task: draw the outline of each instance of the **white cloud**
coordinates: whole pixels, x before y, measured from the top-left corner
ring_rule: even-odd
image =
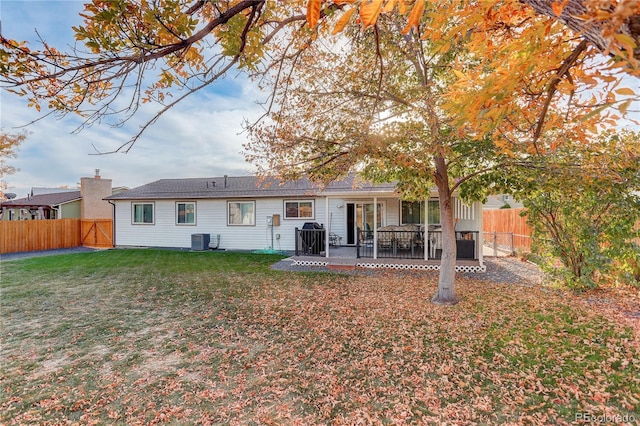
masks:
[[[75,185],[80,177],[93,175],[94,169],[99,168],[103,177],[113,179],[114,185],[134,187],[160,178],[170,178],[248,174],[251,166],[245,162],[241,150],[246,137],[240,133],[243,119],[257,117],[258,109],[247,101],[236,102],[233,109],[216,109],[216,102],[210,99],[203,101],[195,98],[186,100],[161,117],[159,121],[149,128],[128,152],[98,155],[93,154],[113,151],[132,137],[144,121],[144,115],[135,118],[119,129],[103,125],[86,128],[79,133],[73,133],[79,122],[72,116],[57,120],[50,116],[27,127],[31,133],[18,152],[18,158],[11,163],[21,170],[6,179],[11,191],[23,196],[34,186],[46,186]],[[36,115],[14,100],[6,103],[3,98],[3,126],[5,131],[12,131],[6,123],[26,123]]]
[[[93,155],[96,149],[102,152],[112,151],[128,141],[160,107],[156,105],[145,105],[136,116],[121,127],[113,128],[104,123],[86,128],[79,133],[72,133],[82,123],[77,116],[69,116],[59,119],[49,116],[26,127],[31,133],[18,152],[18,158],[10,163],[21,169],[14,175],[5,178],[11,192],[16,192],[19,197],[25,196],[33,186],[75,186],[83,176],[93,176],[94,169],[100,169],[102,177],[112,179],[114,186],[134,187],[162,178],[199,177],[249,174],[251,169],[241,153],[247,135],[239,135],[244,118],[255,119],[261,111],[254,101],[261,96],[257,89],[244,79],[232,75],[229,79],[212,85],[203,92],[189,97],[167,112],[145,132],[128,153]],[[82,20],[76,15],[82,8],[82,3],[73,1],[33,2],[3,1],[0,5],[4,36],[17,39],[34,39],[33,29],[37,28],[41,35],[56,46],[72,44],[70,25],[76,25]],[[27,108],[25,99],[1,92],[0,123],[4,132],[18,132],[19,128],[39,117],[37,111]]]

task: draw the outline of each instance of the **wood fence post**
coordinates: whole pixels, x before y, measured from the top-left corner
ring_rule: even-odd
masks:
[[[515,233],[511,232],[511,255],[514,256],[515,256],[516,252],[515,254],[514,239],[514,234]]]

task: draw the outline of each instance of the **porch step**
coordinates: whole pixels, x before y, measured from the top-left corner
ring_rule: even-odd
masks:
[[[341,271],[354,270],[357,268],[354,264],[328,264],[327,266],[329,270],[337,270]]]

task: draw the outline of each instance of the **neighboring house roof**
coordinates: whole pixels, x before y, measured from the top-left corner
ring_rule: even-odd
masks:
[[[63,192],[42,194],[24,198],[11,200],[0,203],[1,207],[12,208],[54,207],[81,199],[81,191],[76,190],[74,191],[69,191]]]
[[[500,194],[496,195],[491,195],[487,197],[487,201],[483,204],[483,209],[487,210],[500,209],[506,206],[510,208],[518,208],[523,206],[522,203],[514,199],[511,195],[507,194]]]
[[[70,192],[75,192],[78,190],[76,189],[56,188],[36,187],[32,187],[30,196],[49,194],[57,193]]]
[[[503,207],[505,203],[505,202],[496,196],[489,196],[483,206],[483,209],[488,210],[499,209]]]
[[[324,188],[305,178],[294,181],[283,181],[273,178],[262,179],[256,176],[199,178],[173,179],[163,179],[107,197],[106,200],[175,199],[208,199],[243,198],[250,197],[259,198],[325,195],[335,193],[394,192],[396,183],[380,184],[375,185],[363,181],[351,175],[343,180],[332,182]]]

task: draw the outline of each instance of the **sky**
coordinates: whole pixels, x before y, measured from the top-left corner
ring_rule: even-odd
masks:
[[[104,123],[74,132],[82,122],[79,117],[70,115],[61,119],[52,115],[30,124],[43,115],[26,105],[26,100],[2,90],[0,94],[0,126],[5,133],[17,133],[25,129],[30,133],[17,152],[18,157],[8,161],[20,171],[3,178],[8,185],[7,192],[17,194],[18,198],[26,197],[33,187],[77,187],[81,177],[92,177],[98,168],[102,178],[112,179],[113,188],[123,186],[132,188],[163,178],[211,177],[224,175],[241,176],[252,174],[253,167],[243,159],[242,144],[248,141],[246,134],[241,134],[243,121],[257,118],[263,111],[256,101],[264,97],[253,83],[232,73],[229,77],[207,88],[205,92],[188,97],[167,112],[147,130],[128,153],[96,155],[96,148],[101,152],[113,151],[137,133],[159,106],[151,105],[120,128],[114,128]],[[80,25],[83,19],[77,14],[83,10],[83,1],[24,1],[0,0],[0,18],[4,37],[19,40],[36,40],[36,28],[41,37],[61,50],[74,42],[71,25]],[[31,49],[39,49],[39,45],[31,45]]]
[[[10,159],[9,163],[19,169],[17,173],[5,177],[9,192],[16,193],[19,198],[24,197],[35,187],[77,187],[81,177],[92,177],[98,168],[102,177],[112,179],[113,188],[123,186],[132,188],[163,178],[211,177],[224,175],[239,176],[252,174],[253,167],[243,159],[242,144],[248,141],[247,135],[242,133],[242,124],[245,120],[254,121],[263,111],[257,102],[265,98],[256,85],[234,73],[206,89],[179,102],[147,130],[128,153],[94,155],[98,152],[109,152],[128,142],[161,106],[149,104],[122,127],[114,128],[104,123],[74,132],[82,122],[79,117],[70,115],[60,119],[52,115],[35,122],[42,115],[32,108],[28,108],[24,99],[0,89],[0,126],[5,133],[16,133],[24,129],[31,132],[18,150],[16,159]],[[36,41],[36,29],[42,38],[62,50],[74,43],[71,26],[82,24],[82,18],[77,14],[83,10],[83,0],[49,1],[27,1],[0,0],[1,33],[7,38]],[[633,80],[631,87],[637,87],[637,81]],[[38,44],[30,47],[38,50]]]

